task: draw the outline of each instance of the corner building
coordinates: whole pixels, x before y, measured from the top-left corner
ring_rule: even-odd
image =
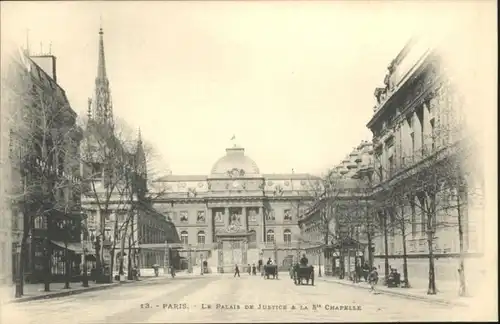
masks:
[[[172,220],[176,227],[181,240],[181,245],[177,247],[181,257],[185,259],[187,266],[200,265],[202,261],[207,261],[208,267],[221,273],[233,270],[235,263],[243,270],[247,264],[257,264],[259,259],[267,260],[270,256],[281,267],[288,267],[297,253],[300,231],[297,225],[297,213],[300,209],[300,201],[308,198],[305,190],[313,176],[306,174],[261,174],[257,165],[250,157],[246,156],[244,148],[235,145],[226,149],[226,155],[217,160],[213,166],[209,175],[170,175],[157,180],[155,187],[159,194],[154,203],[155,208]]]

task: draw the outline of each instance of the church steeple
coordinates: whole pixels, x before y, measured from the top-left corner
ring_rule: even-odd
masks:
[[[104,34],[102,24],[99,30],[98,66],[97,69],[97,75],[95,81],[95,89],[92,118],[98,124],[110,126],[112,128],[114,124],[113,117],[113,112],[109,81],[107,77],[105,61],[104,42],[103,36]]]
[[[138,171],[143,177],[147,177],[147,171],[146,158],[142,140],[141,131],[139,127],[138,132],[138,136],[136,150],[136,160]]]

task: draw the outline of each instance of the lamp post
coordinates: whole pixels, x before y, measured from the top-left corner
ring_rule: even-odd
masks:
[[[169,265],[169,254],[168,243],[169,242],[165,241],[164,262],[164,273],[167,274],[170,272]]]
[[[192,265],[192,254],[191,256],[192,250],[190,243],[188,246],[188,273],[192,273],[193,272]]]
[[[204,275],[204,270],[203,257],[203,253],[200,253],[200,257],[201,269],[201,275]]]
[[[86,257],[87,249],[84,245],[83,250],[83,268],[82,285],[84,287],[89,287],[87,273],[87,266]],[[83,241],[82,244],[83,246]]]
[[[320,250],[318,252],[318,277],[322,277],[321,262],[321,256],[322,250],[320,247]]]
[[[278,266],[278,248],[277,243],[278,242],[274,241],[274,258],[277,268]]]

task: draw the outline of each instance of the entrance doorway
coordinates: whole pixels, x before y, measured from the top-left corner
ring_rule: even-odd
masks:
[[[242,242],[240,241],[224,241],[223,245],[224,257],[224,266],[227,266],[234,267],[235,263],[241,266],[243,261],[243,255]]]

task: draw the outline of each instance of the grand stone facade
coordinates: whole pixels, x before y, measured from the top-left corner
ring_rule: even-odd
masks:
[[[257,164],[245,154],[244,148],[235,145],[226,149],[226,155],[217,160],[208,175],[170,175],[157,180],[154,185],[158,196],[153,205],[175,223],[182,243],[181,255],[188,259],[190,265],[198,264],[201,258],[208,261],[210,267],[220,272],[231,271],[235,264],[242,265],[257,263],[259,259],[274,258],[282,267],[290,264],[297,251],[300,231],[297,225],[297,212],[301,210],[301,201],[307,200],[310,182],[316,178],[308,174],[261,174]]]

